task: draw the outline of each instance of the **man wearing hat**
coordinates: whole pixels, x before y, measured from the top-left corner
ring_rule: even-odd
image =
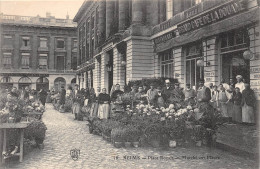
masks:
[[[240,75],[238,75],[236,76],[237,82],[235,85],[235,89],[237,86],[239,88],[241,93],[243,93],[241,92],[245,89],[245,85],[243,81],[242,82],[243,77]]]
[[[152,82],[150,85],[150,88],[147,92],[147,98],[148,104],[153,105],[155,105],[156,100],[155,100],[158,93],[156,89],[155,88],[155,83]]]
[[[165,86],[162,90],[162,92],[165,96],[166,94],[166,98],[170,98],[171,94],[172,94],[174,89],[170,84],[170,80],[168,79],[166,79],[165,82]],[[167,100],[164,101],[169,102]]]

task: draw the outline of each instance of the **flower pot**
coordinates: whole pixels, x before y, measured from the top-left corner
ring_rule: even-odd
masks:
[[[196,142],[196,146],[201,147],[202,143],[202,141],[200,140]]]
[[[170,140],[169,143],[169,147],[174,148],[177,146],[177,142],[174,140]]]
[[[139,147],[139,142],[132,142],[132,144],[135,148]]]
[[[124,144],[126,148],[128,148],[132,147],[131,142],[125,142]]]
[[[119,148],[121,148],[123,146],[123,142],[114,142],[114,147]]]
[[[155,148],[156,148],[160,147],[161,143],[160,144],[160,140],[156,139],[152,139],[150,142],[150,145]]]

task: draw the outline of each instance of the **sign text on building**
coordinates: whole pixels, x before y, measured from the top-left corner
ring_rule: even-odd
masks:
[[[173,32],[169,32],[171,33],[168,33],[159,37],[155,39],[154,38],[154,43],[157,44],[164,42],[175,37],[175,33]]]
[[[243,1],[239,0],[235,0],[221,6],[210,11],[192,19],[177,26],[177,28],[179,32],[180,35],[185,33],[191,31],[198,29],[202,27],[219,21],[227,18],[244,10],[245,10],[243,3],[245,3],[244,0]]]

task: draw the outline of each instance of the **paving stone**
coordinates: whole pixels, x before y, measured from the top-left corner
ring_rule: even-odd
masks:
[[[44,143],[44,149],[35,149],[24,157],[23,163],[18,163],[7,164],[5,168],[34,169],[32,168],[43,169],[50,168],[61,169],[84,168],[88,169],[105,168],[117,168],[132,169],[139,168],[144,169],[149,168],[165,168],[163,169],[172,168],[180,168],[187,169],[196,168],[200,169],[213,168],[258,168],[257,162],[253,160],[244,157],[236,156],[228,152],[216,149],[211,149],[204,147],[193,147],[187,148],[179,147],[172,149],[166,150],[151,148],[119,148],[121,149],[114,148],[112,144],[104,140],[99,136],[89,134],[87,126],[85,121],[79,121],[73,120],[73,114],[69,113],[59,113],[58,111],[54,110],[51,104],[46,104],[46,112],[44,113],[42,118],[47,127],[46,137]],[[184,156],[188,156],[207,157],[208,155],[216,157],[220,157],[220,159],[212,160],[208,159],[201,160],[197,159],[193,160],[188,160],[181,157]],[[70,156],[70,150],[75,148],[80,149],[80,155],[78,160],[74,161]],[[158,157],[162,156],[175,158],[179,156],[179,159],[167,160],[148,160],[147,156]],[[130,160],[124,159],[124,156],[140,156],[141,160]],[[119,159],[114,159],[115,155],[119,157]],[[144,157],[147,159],[142,159]]]

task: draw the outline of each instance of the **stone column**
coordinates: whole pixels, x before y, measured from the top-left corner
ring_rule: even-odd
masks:
[[[71,68],[71,62],[72,48],[72,38],[70,37],[67,38],[67,43],[64,44],[67,44],[66,51],[67,49],[66,61],[66,65],[65,69],[68,70],[72,69]]]
[[[166,1],[164,0],[159,0],[159,23],[160,23],[166,20]]]
[[[107,39],[110,35],[112,30],[111,29],[112,24],[114,17],[114,8],[115,2],[110,0],[107,0],[106,3],[106,37]]]
[[[108,74],[107,70],[106,65],[108,62],[109,58],[109,54],[106,52],[104,52],[101,56],[101,89],[104,88],[106,88],[108,92]]]
[[[132,0],[132,22],[134,23],[141,24],[143,21],[144,13],[143,9],[143,5],[144,1],[140,0]]]
[[[217,45],[216,37],[213,37],[204,41],[203,42],[203,47],[204,65],[204,73],[205,85],[207,85],[210,83],[212,83],[218,85],[221,78],[218,77],[222,76],[218,70],[219,70],[219,58],[217,50],[218,50]],[[211,63],[209,64],[211,65],[207,65],[207,62]]]
[[[182,10],[183,6],[182,3],[183,5],[183,1],[177,0],[173,0],[173,16],[181,12],[182,11],[184,10]]]
[[[21,47],[19,41],[20,43],[20,35],[16,33],[14,37],[14,50],[13,57],[14,55],[12,62],[13,60],[13,68],[15,69],[19,69],[21,65],[21,59],[22,61],[21,57],[20,48]]]
[[[55,59],[55,54],[54,56],[55,51],[54,53],[55,48],[54,44],[55,46],[55,40],[53,36],[51,36],[50,39],[50,47],[48,59],[48,65],[49,69],[54,69]]]
[[[83,87],[86,88],[87,86],[87,72],[84,72],[84,83]]]
[[[98,42],[103,42],[105,40],[106,32],[106,1],[104,0],[100,1],[99,2],[99,14],[98,18],[99,22],[97,23],[99,23],[98,28]]]
[[[182,47],[180,47],[175,49],[171,52],[173,52],[174,62],[174,78],[177,79],[180,84],[181,87],[185,87],[184,82],[185,84],[184,80],[185,74],[184,68],[185,62],[183,55],[182,57]]]
[[[30,68],[34,69],[37,69],[38,67],[38,56],[37,52],[38,46],[38,39],[37,35],[34,34],[32,38],[32,47],[31,60],[31,64],[29,65],[33,66]]]
[[[119,0],[119,31],[125,30],[125,27],[127,23],[128,6],[128,1],[126,0]]]
[[[153,1],[149,1],[146,6],[148,7],[147,12],[148,17],[147,20],[149,21],[149,25],[154,26],[158,24],[159,22],[159,7],[158,0],[151,0]]]

